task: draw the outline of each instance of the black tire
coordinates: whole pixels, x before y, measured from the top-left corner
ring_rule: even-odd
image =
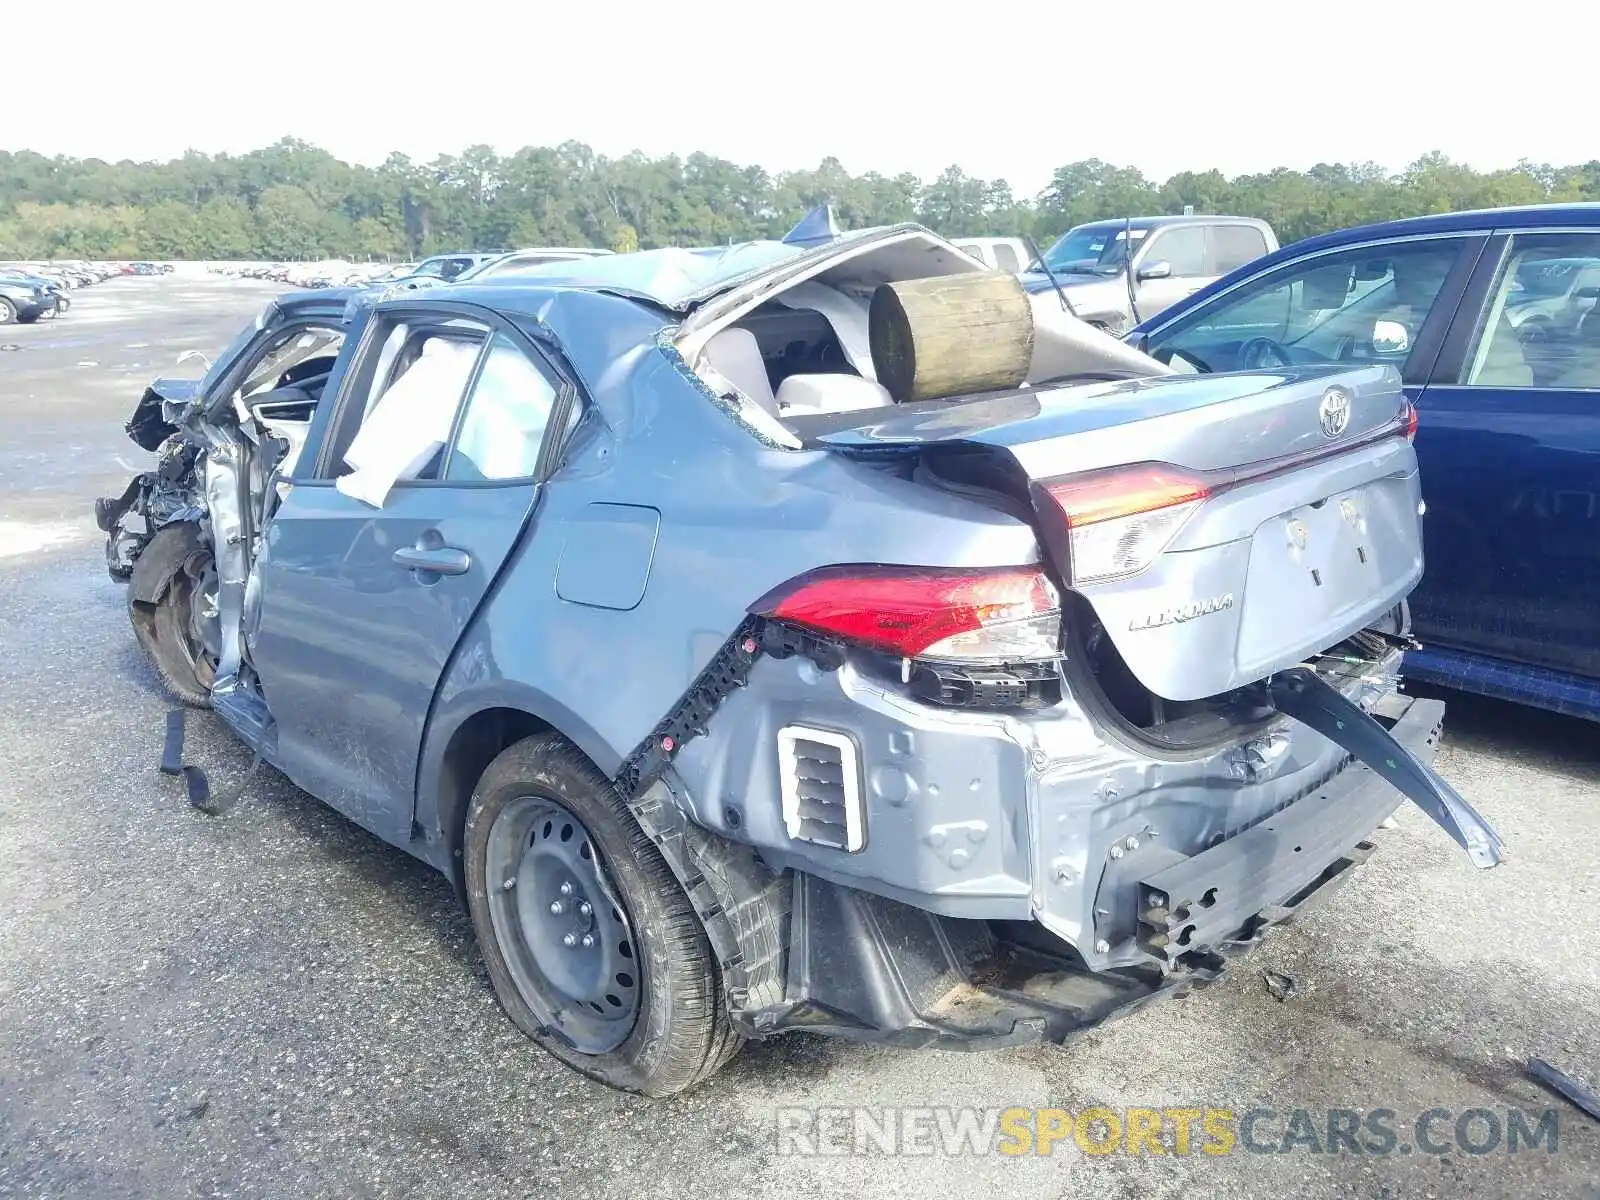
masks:
[[[198,602],[199,581],[211,561],[209,552],[198,545],[181,562],[154,603],[129,598],[130,619],[139,642],[166,688],[181,702],[192,707],[207,708],[211,706],[210,690],[215,678],[216,657],[195,634],[193,606]],[[193,540],[193,534],[183,525],[171,525],[159,530],[143,553],[160,552],[159,539]]]
[[[464,874],[471,917],[497,998],[514,1023],[543,1048],[576,1071],[614,1088],[658,1098],[677,1093],[716,1073],[743,1045],[729,1018],[711,946],[685,892],[609,780],[578,750],[557,734],[541,734],[522,740],[500,753],[481,776],[470,803],[463,839]],[[516,983],[500,938],[516,934],[497,931],[486,878],[491,828],[504,809],[531,796],[553,800],[577,817],[586,828],[629,926],[640,977],[637,1017],[629,1034],[614,1049],[596,1054],[579,1051],[532,1008]]]
[[[16,307],[12,302],[4,297],[0,297],[0,326],[10,324],[16,321],[18,316]]]

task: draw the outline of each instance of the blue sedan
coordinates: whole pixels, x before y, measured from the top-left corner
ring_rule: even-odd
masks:
[[[1299,242],[1247,265],[1134,329],[1128,340],[1180,369],[1198,371],[1270,370],[1312,362],[1388,362],[1397,366],[1421,418],[1415,441],[1424,480],[1426,575],[1409,602],[1413,631],[1424,647],[1406,657],[1408,677],[1600,720],[1600,311],[1600,203],[1443,214],[1355,228]]]

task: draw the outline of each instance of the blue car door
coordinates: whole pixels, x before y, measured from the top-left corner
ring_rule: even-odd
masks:
[[[300,474],[267,526],[258,569],[260,600],[251,653],[276,730],[276,759],[296,783],[392,842],[409,839],[419,748],[435,687],[458,641],[534,517],[549,427],[568,428],[576,415],[576,392],[529,341],[488,313],[451,306],[412,305],[376,314],[346,375],[313,468]]]
[[[1425,643],[1573,675],[1600,678],[1600,447],[1600,289],[1592,285],[1600,260],[1600,231],[1532,231],[1496,238],[1482,259],[1421,402],[1417,444],[1428,511],[1426,577],[1412,600],[1413,627]]]

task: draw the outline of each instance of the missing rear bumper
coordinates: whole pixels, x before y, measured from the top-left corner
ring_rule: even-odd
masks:
[[[1251,942],[1258,931],[1322,894],[1372,853],[1374,846],[1366,839],[1404,800],[1377,771],[1363,762],[1354,761],[1324,785],[1249,829],[1194,856],[1181,857],[1140,877],[1139,947],[1172,966],[1234,944]],[[1392,730],[1383,733],[1425,771],[1439,737],[1445,708],[1442,701],[1394,699],[1401,710]]]
[[[797,1030],[895,1046],[979,1050],[1061,1042],[1107,1021],[1127,1016],[1155,1000],[1182,996],[1217,979],[1229,959],[1255,946],[1269,927],[1289,919],[1312,898],[1309,894],[1272,907],[1251,921],[1248,935],[1222,941],[1210,951],[1192,953],[1170,970],[1151,965],[1104,971],[1090,970],[1077,955],[1036,927],[942,917],[898,902],[840,886],[802,873],[795,876],[789,939],[787,985],[782,1003],[734,1011],[734,1020],[746,1036],[760,1038]],[[1345,877],[1342,870],[1325,881],[1330,885]]]
[[[735,1013],[743,1032],[758,1037],[799,1029],[894,1045],[989,1048],[1059,1041],[1162,997],[1180,995],[1215,980],[1230,959],[1258,945],[1269,931],[1331,895],[1376,848],[1368,837],[1403,799],[1375,769],[1355,760],[1322,786],[1240,834],[1192,856],[1169,855],[1140,877],[1141,904],[1136,939],[1144,961],[1100,971],[1038,925],[950,918],[800,873],[794,875],[784,1000]],[[1423,765],[1431,758],[1442,725],[1443,703],[1395,697],[1384,705],[1397,720],[1385,734]]]

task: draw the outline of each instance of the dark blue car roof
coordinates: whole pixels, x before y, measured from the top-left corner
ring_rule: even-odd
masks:
[[[1600,203],[1572,203],[1485,209],[1427,215],[1350,228],[1302,240],[1270,256],[1275,258],[1286,251],[1294,251],[1296,256],[1307,251],[1377,238],[1414,236],[1491,228],[1513,229],[1558,224],[1581,226],[1600,226]]]
[[[1313,252],[1381,239],[1415,237],[1455,232],[1559,226],[1600,228],[1600,202],[1539,205],[1473,210],[1427,215],[1343,229],[1298,241],[1246,264],[1144,322],[1134,332],[1141,332],[1168,322],[1244,278],[1254,276],[1278,265]]]

